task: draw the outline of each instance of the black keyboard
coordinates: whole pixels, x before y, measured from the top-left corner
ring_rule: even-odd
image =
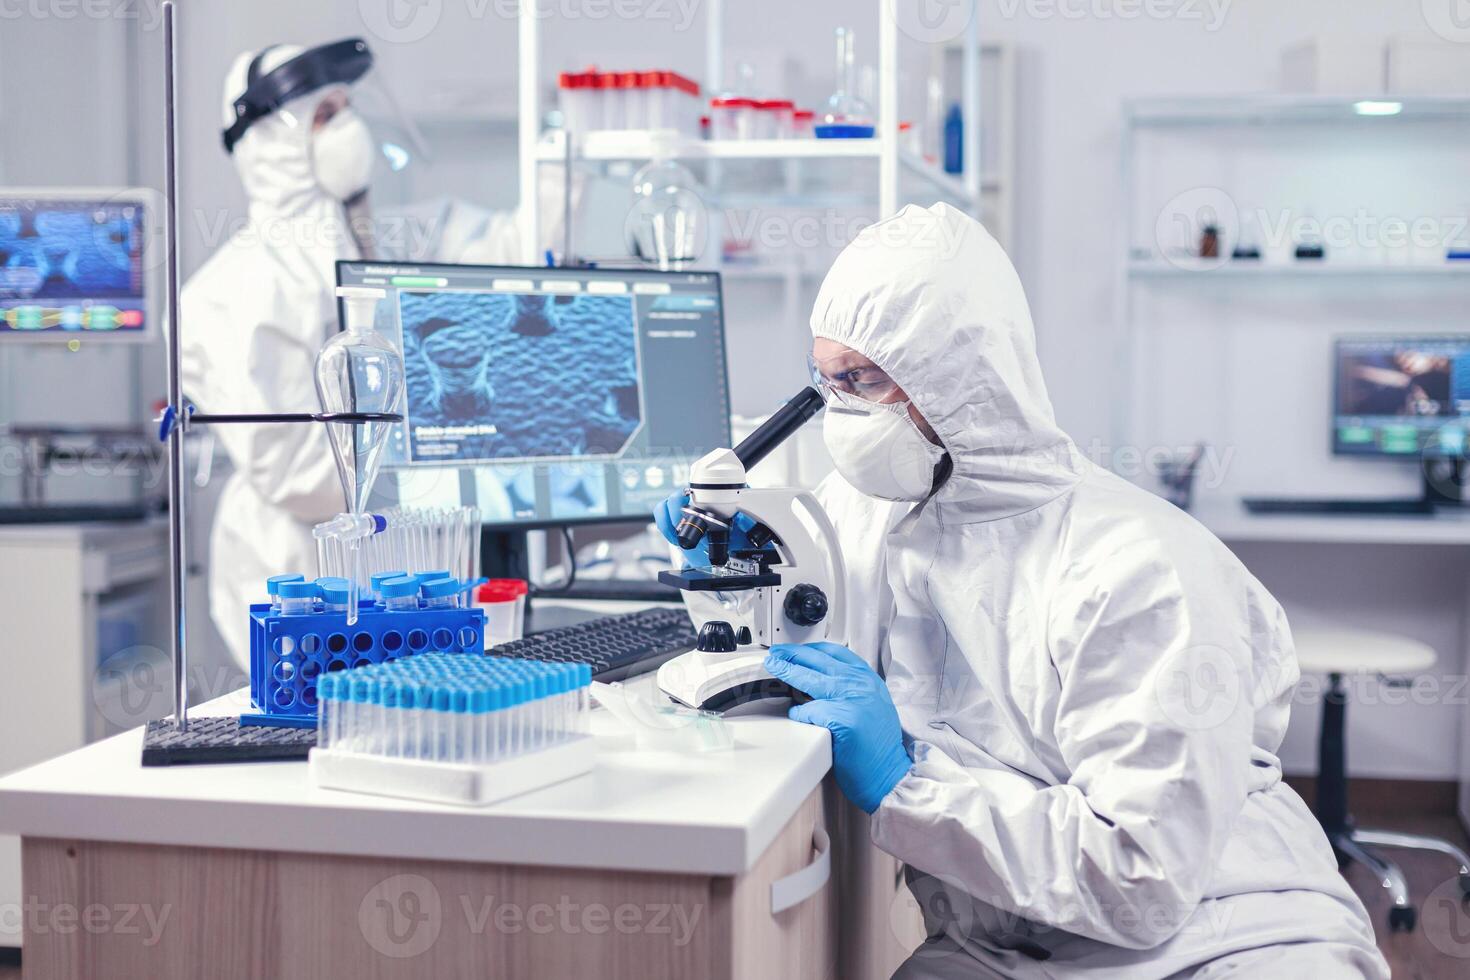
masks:
[[[537,634],[492,648],[491,655],[562,662],[586,663],[592,666],[594,679],[606,683],[653,670],[674,656],[694,648],[697,637],[689,616],[682,606],[647,609],[632,613],[602,618]]]
[[[1249,512],[1255,514],[1342,515],[1426,515],[1435,513],[1434,505],[1429,501],[1417,498],[1389,499],[1324,499],[1302,498],[1244,498],[1243,503]]]

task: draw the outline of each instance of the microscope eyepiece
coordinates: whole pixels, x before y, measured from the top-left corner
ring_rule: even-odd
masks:
[[[751,469],[824,407],[823,396],[814,388],[807,385],[732,450],[748,472]]]

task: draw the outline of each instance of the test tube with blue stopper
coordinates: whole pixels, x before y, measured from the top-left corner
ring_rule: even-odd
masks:
[[[408,576],[385,579],[377,585],[386,610],[393,611],[418,610],[419,583],[416,578]]]
[[[279,593],[279,586],[285,582],[297,582],[304,581],[304,577],[300,572],[270,576],[266,581],[267,593],[270,599],[271,609],[271,614],[281,614],[281,607]]]
[[[420,593],[423,599],[423,609],[449,609],[457,607],[459,594],[461,590],[461,584],[448,576],[429,580],[421,580]]]
[[[323,611],[330,613],[346,613],[349,607],[350,593],[350,584],[347,578],[341,577],[320,577],[316,582],[323,605]]]
[[[319,596],[318,583],[303,581],[284,581],[277,586],[281,615],[306,615],[315,612],[315,603]]]
[[[382,604],[381,583],[389,579],[403,577],[406,573],[399,571],[387,571],[383,572],[374,573],[370,578],[371,597],[380,605]]]

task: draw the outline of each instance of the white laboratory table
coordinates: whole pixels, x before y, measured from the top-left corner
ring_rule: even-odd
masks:
[[[836,901],[826,883],[830,854],[822,783],[831,763],[828,732],[775,717],[732,718],[737,746],[729,753],[636,752],[609,738],[591,774],[483,808],[461,808],[313,788],[304,762],[145,768],[140,765],[141,729],[121,734],[0,779],[0,831],[21,835],[27,907],[23,967],[26,978],[95,975],[162,978],[501,976],[505,977],[835,977]],[[84,928],[55,910],[88,910],[114,924],[132,909],[131,928]],[[237,713],[247,696],[241,691],[200,708],[205,713]],[[617,722],[598,711],[596,724],[605,735]],[[795,905],[773,913],[777,894]]]
[[[1224,541],[1291,542],[1333,544],[1470,545],[1470,508],[1453,511],[1441,511],[1431,515],[1402,515],[1384,516],[1350,515],[1252,514],[1236,499],[1202,500],[1190,513]]]

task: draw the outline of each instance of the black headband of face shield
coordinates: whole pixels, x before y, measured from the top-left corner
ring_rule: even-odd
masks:
[[[267,74],[260,75],[260,65],[269,48],[258,54],[248,69],[246,91],[234,102],[235,120],[222,134],[225,149],[229,154],[251,125],[295,99],[328,85],[356,83],[373,65],[373,55],[362,38],[351,38],[312,48],[283,63]]]

